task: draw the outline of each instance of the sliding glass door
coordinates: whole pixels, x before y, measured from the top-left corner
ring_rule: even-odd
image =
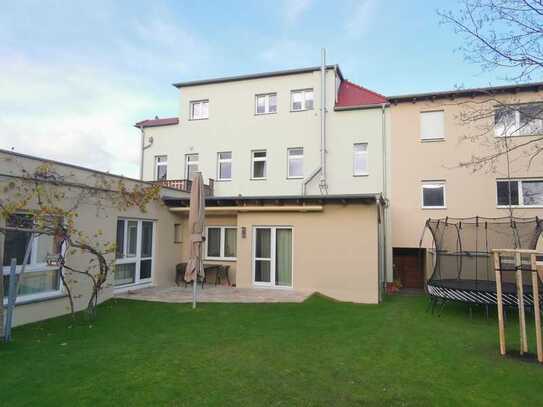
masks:
[[[255,227],[253,231],[253,281],[256,286],[268,286],[272,287],[277,286],[292,287],[292,229],[287,227]]]

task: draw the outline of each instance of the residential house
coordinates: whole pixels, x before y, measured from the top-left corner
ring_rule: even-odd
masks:
[[[389,97],[391,118],[391,180],[390,199],[395,278],[407,287],[423,287],[432,270],[432,257],[426,257],[426,251],[432,248],[431,237],[427,233],[419,253],[419,244],[426,219],[453,217],[505,217],[509,215],[509,203],[515,216],[528,217],[543,216],[543,162],[540,157],[530,160],[535,148],[529,142],[540,138],[543,130],[543,83],[529,84],[427,93]],[[485,160],[503,149],[506,141],[510,147],[528,143],[526,147],[515,149],[509,154],[509,161],[504,153],[495,160]],[[509,185],[511,189],[511,202],[509,202]],[[479,161],[486,165],[476,165]]]
[[[141,121],[135,125],[142,131],[142,179],[172,186],[184,185],[197,170],[212,182],[213,196],[208,197],[207,224],[206,261],[230,265],[230,279],[239,287],[291,288],[303,291],[317,291],[341,300],[371,303],[378,302],[384,279],[387,251],[385,218],[388,115],[387,102],[383,96],[346,80],[337,65],[177,83],[180,96],[179,117]],[[183,226],[187,223],[188,199],[164,199]],[[184,256],[188,255],[187,246],[183,244]],[[186,226],[183,241],[188,242]]]

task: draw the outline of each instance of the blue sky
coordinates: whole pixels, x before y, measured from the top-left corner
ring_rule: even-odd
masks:
[[[480,67],[464,62],[464,56],[456,50],[463,40],[449,27],[440,25],[436,11],[456,8],[456,1],[393,0],[211,1],[32,1],[18,0],[3,3],[0,15],[0,147],[132,176],[137,176],[139,131],[132,127],[137,120],[154,117],[176,116],[179,102],[178,93],[171,83],[202,78],[319,65],[321,47],[327,47],[328,63],[338,63],[348,79],[386,95],[501,84],[500,75],[494,72],[482,73]]]

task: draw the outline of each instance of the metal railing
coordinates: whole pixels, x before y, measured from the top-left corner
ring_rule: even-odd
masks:
[[[158,180],[153,182],[156,184],[190,193],[191,188],[192,184],[192,181],[187,179],[171,179],[169,180]],[[207,185],[204,185],[205,196],[213,196],[214,184],[214,180],[210,178]]]

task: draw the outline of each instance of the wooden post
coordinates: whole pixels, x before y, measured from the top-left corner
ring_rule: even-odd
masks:
[[[536,335],[536,339],[537,357],[539,362],[543,364],[543,348],[541,326],[541,314],[540,310],[539,287],[539,278],[537,270],[536,255],[534,254],[530,254],[531,261],[532,285],[534,312]]]
[[[516,274],[517,296],[517,300],[519,315],[520,342],[520,354],[522,355],[528,351],[527,337],[525,316],[524,299],[523,285],[522,268],[522,264],[521,253],[517,252],[515,255],[516,262]]]
[[[504,357],[506,354],[505,326],[504,323],[504,314],[502,292],[501,269],[500,261],[500,257],[498,252],[494,252],[494,265],[496,277],[497,304],[498,315],[499,335],[500,354]]]

